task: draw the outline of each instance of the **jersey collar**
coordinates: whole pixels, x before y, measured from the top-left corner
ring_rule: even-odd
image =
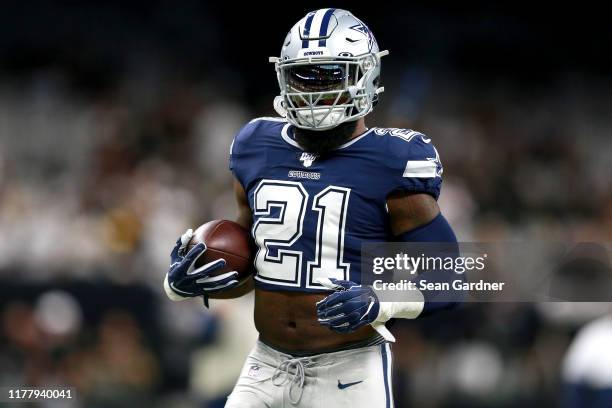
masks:
[[[289,122],[282,127],[281,135],[285,142],[303,151],[303,148],[290,136],[289,132],[292,125]],[[370,128],[360,135],[350,140],[338,147],[333,150],[338,150],[343,149],[350,146],[363,138],[376,128]]]

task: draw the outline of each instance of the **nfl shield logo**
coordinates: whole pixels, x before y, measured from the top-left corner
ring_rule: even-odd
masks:
[[[260,371],[259,371],[261,367],[259,365],[255,364],[250,367],[248,374],[249,377],[256,377],[258,376]]]
[[[300,158],[301,163],[302,161],[304,166],[305,167],[309,167],[311,166],[313,162],[318,156],[314,154],[303,152]]]

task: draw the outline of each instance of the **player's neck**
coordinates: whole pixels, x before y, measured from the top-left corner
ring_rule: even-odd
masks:
[[[365,122],[363,118],[359,118],[361,119],[358,119],[356,127],[351,136],[349,140],[359,136],[366,132],[368,129],[365,124]]]
[[[362,118],[354,122],[346,122],[332,129],[319,131],[297,128],[293,128],[293,139],[298,143],[301,148],[307,152],[319,155],[327,154],[353,139],[363,134],[368,131]]]

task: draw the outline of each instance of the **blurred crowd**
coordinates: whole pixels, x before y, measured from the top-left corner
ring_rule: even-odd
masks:
[[[79,391],[74,406],[140,406],[221,407],[257,334],[252,326],[252,298],[214,302],[209,311],[198,301],[172,303],[164,296],[161,283],[168,266],[170,248],[184,230],[215,218],[234,218],[235,207],[227,161],[230,143],[237,130],[252,117],[272,115],[273,88],[263,95],[248,94],[248,88],[232,70],[197,78],[163,74],[143,65],[142,75],[131,72],[94,91],[72,80],[73,72],[64,66],[46,66],[23,75],[0,74],[0,348],[0,385],[32,385],[71,384]],[[437,146],[445,169],[440,205],[462,241],[512,241],[521,240],[612,241],[612,143],[609,136],[612,131],[612,81],[576,73],[557,73],[538,86],[514,80],[468,75],[391,62],[392,69],[383,77],[386,92],[378,109],[366,120],[369,126],[414,128],[427,134]],[[396,322],[395,394],[399,406],[531,406],[557,403],[561,394],[560,364],[571,340],[580,325],[611,310],[609,304],[548,304],[473,305],[417,322]],[[271,65],[268,74],[274,87]]]

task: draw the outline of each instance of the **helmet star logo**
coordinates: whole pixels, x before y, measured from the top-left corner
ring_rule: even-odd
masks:
[[[362,23],[360,23],[350,27],[350,29],[357,31],[366,36],[368,40],[368,46],[371,51],[374,42],[374,38],[369,28]]]
[[[350,27],[350,29],[352,29],[361,33],[365,35],[367,35],[368,31],[369,31],[367,27],[363,24],[361,23]]]

